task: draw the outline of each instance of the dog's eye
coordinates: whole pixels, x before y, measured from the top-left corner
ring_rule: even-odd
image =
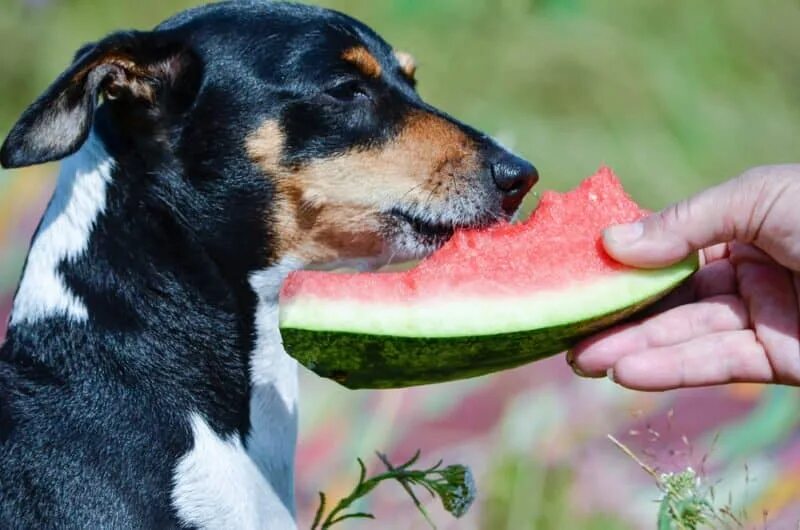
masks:
[[[362,85],[359,81],[348,81],[326,90],[326,95],[338,101],[342,102],[367,101],[371,100],[371,96],[367,88]]]

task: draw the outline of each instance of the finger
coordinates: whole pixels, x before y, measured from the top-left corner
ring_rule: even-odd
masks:
[[[609,227],[604,234],[604,244],[610,255],[622,263],[645,268],[665,266],[680,261],[696,251],[717,244],[736,240],[749,242],[758,237],[759,232],[771,210],[783,191],[785,179],[778,181],[766,178],[770,174],[771,168],[757,168],[740,177],[704,191],[690,198],[677,203],[636,223]]]
[[[769,258],[764,259],[757,256],[758,261],[742,261],[737,267],[737,271],[741,295],[748,308],[753,328],[759,341],[765,349],[779,382],[796,384],[800,383],[800,343],[798,339],[800,332],[800,315],[798,311],[798,300],[795,275]]]
[[[660,391],[684,387],[708,386],[736,382],[747,382],[766,383],[775,381],[774,373],[765,351],[751,330],[739,330],[707,335],[679,344],[657,348],[621,358],[608,374],[617,383],[631,389],[647,391]]]
[[[721,244],[714,245],[705,249],[701,252],[701,266],[703,266],[728,257],[729,255],[729,244],[725,243],[719,243]]]
[[[731,262],[725,259],[719,259],[703,267],[688,280],[667,296],[643,312],[642,316],[648,317],[655,314],[664,312],[675,307],[691,303],[708,298],[726,294],[735,294],[737,290],[737,282],[736,272]]]
[[[753,245],[735,242],[734,242],[729,245],[730,249],[729,255],[729,259],[734,265],[738,265],[742,263],[752,262],[766,264],[776,264],[775,260],[770,257],[767,253]]]
[[[608,331],[592,338],[573,349],[569,359],[570,363],[579,374],[589,377],[602,377],[623,357],[656,348],[679,344],[714,333],[746,329],[749,323],[748,315],[742,300],[733,295],[723,295],[692,304],[681,306],[638,323],[632,323]]]

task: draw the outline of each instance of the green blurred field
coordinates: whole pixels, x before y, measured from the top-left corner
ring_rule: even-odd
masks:
[[[396,46],[415,53],[420,65],[420,91],[434,103],[466,121],[495,134],[535,162],[542,174],[544,187],[565,188],[603,163],[611,164],[645,205],[656,207],[757,164],[797,159],[800,124],[800,2],[732,0],[722,3],[681,0],[626,0],[595,2],[581,0],[323,0],[322,5],[338,8],[365,20]],[[21,109],[66,65],[77,47],[113,28],[148,28],[176,10],[194,3],[182,0],[151,0],[100,2],[85,0],[0,0],[0,131],[6,131]]]
[[[613,166],[637,200],[654,209],[755,165],[800,160],[800,0],[702,2],[697,0],[322,0],[318,3],[343,10],[367,22],[398,48],[412,52],[418,59],[420,90],[429,101],[461,119],[496,136],[535,163],[543,177],[539,188],[567,189],[602,164]],[[107,2],[88,0],[0,0],[0,137],[21,112],[69,62],[77,47],[114,29],[150,27],[177,10],[196,3],[185,0],[130,0]],[[627,528],[612,515],[575,513],[570,507],[569,486],[576,469],[546,466],[535,460],[502,455],[492,460],[482,494],[486,504],[481,516],[481,528],[518,530],[605,529]],[[0,276],[17,277],[18,269],[0,270]]]

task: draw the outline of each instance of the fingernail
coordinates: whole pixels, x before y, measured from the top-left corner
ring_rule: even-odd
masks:
[[[575,374],[581,377],[587,377],[585,373],[581,371],[581,370],[576,364],[573,350],[568,350],[566,353],[566,360],[568,364]]]
[[[644,234],[644,225],[640,222],[634,222],[636,223],[618,225],[607,228],[604,233],[605,240],[615,244],[629,245],[637,241]]]
[[[616,381],[614,377],[614,370],[613,368],[609,368],[607,371],[607,375],[606,373],[608,379],[613,382],[616,383]]]

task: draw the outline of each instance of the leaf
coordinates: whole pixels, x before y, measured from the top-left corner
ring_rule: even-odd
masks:
[[[397,480],[412,500],[415,506],[433,530],[437,528],[411,487],[412,485],[424,487],[435,499],[441,492],[436,489],[439,482],[446,483],[443,473],[453,467],[464,468],[464,466],[451,466],[441,471],[442,461],[427,469],[417,470],[410,468],[420,460],[421,451],[417,450],[413,457],[399,466],[393,466],[387,456],[379,452],[375,454],[387,468],[386,472],[367,478],[367,469],[362,459],[356,459],[360,469],[358,483],[349,495],[343,498],[328,512],[327,516],[323,519],[326,503],[326,496],[320,492],[320,507],[316,514],[311,530],[328,530],[331,526],[348,519],[375,519],[375,515],[364,512],[358,512],[338,515],[346,510],[356,501],[364,497],[382,482],[389,480]]]
[[[673,522],[672,511],[669,505],[668,499],[664,498],[661,503],[658,514],[658,530],[673,530]]]
[[[320,523],[324,514],[326,503],[326,497],[323,492],[319,492],[320,504],[311,527],[311,530],[316,530]]]
[[[417,450],[413,457],[402,465],[395,467],[398,469],[404,470],[415,464],[419,459],[421,455],[421,450]],[[388,461],[384,455],[379,456],[384,463]]]
[[[366,473],[367,473],[365,464],[361,458],[357,458],[357,461],[360,467],[360,474],[358,482],[359,486],[360,485],[364,484],[366,477]]]
[[[327,525],[332,527],[332,525],[340,522],[347,519],[361,518],[366,519],[375,519],[375,516],[372,514],[361,512],[356,512],[358,513],[346,514],[333,520]]]

